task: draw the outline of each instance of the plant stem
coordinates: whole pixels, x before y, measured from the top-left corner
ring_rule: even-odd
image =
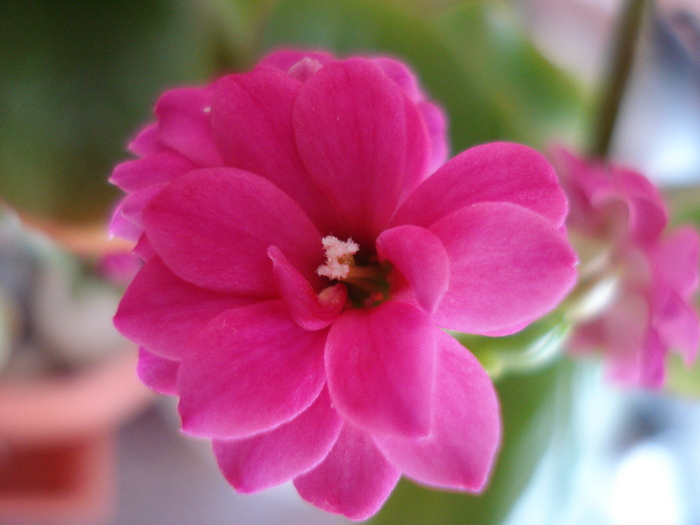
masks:
[[[608,156],[616,123],[632,67],[637,42],[642,23],[644,10],[650,0],[626,0],[614,38],[613,47],[611,52],[605,79],[602,85],[602,99],[598,110],[597,121],[593,127],[594,134],[589,154],[593,157],[604,158]]]

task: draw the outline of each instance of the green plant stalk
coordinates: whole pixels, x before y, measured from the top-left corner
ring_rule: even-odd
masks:
[[[593,131],[589,156],[603,159],[608,156],[615,127],[630,75],[645,11],[650,0],[626,0],[615,35],[607,71],[602,86],[602,97]]]

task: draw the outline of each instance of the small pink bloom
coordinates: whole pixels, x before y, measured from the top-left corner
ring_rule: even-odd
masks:
[[[222,473],[239,492],[252,493],[292,480],[302,497],[323,509],[365,520],[380,508],[402,473],[419,483],[456,490],[480,491],[487,481],[500,440],[499,407],[493,385],[478,361],[443,329],[491,335],[512,333],[553,308],[575,282],[575,256],[561,232],[567,205],[552,168],[541,155],[526,147],[504,142],[478,146],[443,164],[445,146],[443,119],[434,105],[426,101],[407,68],[395,60],[354,58],[340,62],[325,54],[284,51],[272,54],[250,73],[224,77],[207,88],[166,92],[156,108],[158,122],[141,133],[131,147],[142,159],[117,167],[112,179],[129,193],[122,206],[140,238],[136,251],[147,261],[126,292],[114,321],[122,333],[142,346],[138,372],[143,381],[159,392],[178,396],[184,432],[211,439]]]
[[[670,349],[680,352],[689,365],[697,353],[700,329],[692,300],[698,285],[698,235],[691,227],[682,227],[667,232],[667,210],[658,190],[641,174],[624,168],[584,161],[564,150],[558,150],[557,154],[563,186],[570,199],[570,212],[567,223],[570,234],[582,241],[580,246],[594,246],[594,253],[581,269],[583,283],[612,277],[615,281],[615,290],[606,306],[577,328],[572,343],[572,352],[580,353],[598,349],[606,356],[611,377],[621,384],[656,388],[663,384],[665,358]]]

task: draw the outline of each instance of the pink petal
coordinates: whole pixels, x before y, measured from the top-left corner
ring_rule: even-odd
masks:
[[[292,199],[267,180],[247,172],[231,168],[215,168],[191,172],[168,185],[154,198],[144,214],[144,221],[149,240],[166,265],[178,276],[194,284],[211,290],[263,297],[277,297],[277,289],[267,251],[269,246],[276,245],[313,286],[320,286],[321,281],[314,271],[323,261],[322,237],[305,214]]]
[[[123,211],[124,203],[124,198],[119,204],[118,204],[113,213],[109,226],[109,231],[111,236],[120,238],[135,242],[138,240],[142,233],[142,228],[124,215]]]
[[[571,201],[571,213],[567,220],[570,227],[574,227],[595,235],[616,236],[618,243],[627,243],[631,239],[638,244],[648,245],[656,241],[667,223],[667,212],[660,194],[650,181],[640,174],[627,169],[607,165],[597,161],[584,161],[563,148],[559,148],[555,153],[558,163],[561,167],[562,182]]]
[[[636,243],[647,244],[655,242],[662,233],[668,222],[668,212],[658,189],[644,176],[636,172],[619,168],[610,168],[612,173],[614,189],[625,201],[628,207],[629,234]]]
[[[390,301],[370,309],[347,309],[331,326],[325,353],[329,390],[335,406],[342,417],[373,434],[383,433],[398,434],[414,437],[427,435],[430,429],[434,384],[435,356],[434,329],[427,314],[407,304]]]
[[[566,198],[558,183],[554,169],[541,154],[526,146],[508,143],[491,143],[471,148],[450,160],[420,186],[402,206],[391,224],[414,224],[427,228],[449,214],[471,204],[486,202],[514,203],[527,208],[550,220],[556,227],[563,224],[567,209]]]
[[[650,256],[657,271],[663,281],[673,288],[682,298],[689,298],[698,288],[698,234],[696,230],[688,225],[677,229],[670,235],[656,244]]]
[[[380,234],[377,240],[377,248],[380,254],[391,262],[395,268],[399,270],[408,281],[418,301],[427,311],[432,312],[440,301],[448,287],[450,276],[449,259],[440,239],[427,230],[416,226],[406,225],[386,230]]]
[[[495,456],[500,444],[500,411],[496,392],[490,379],[474,356],[449,335],[441,331],[436,331],[439,351],[436,385],[435,414],[432,433],[427,438],[414,439],[392,436],[375,436],[375,442],[387,459],[397,466],[404,474],[421,483],[458,490],[479,491],[483,489],[493,466]]]
[[[179,369],[179,361],[167,359],[150,352],[143,347],[139,347],[139,356],[136,373],[138,377],[144,384],[157,393],[174,396],[178,395],[176,387],[177,374]]]
[[[380,57],[373,60],[404,92],[409,99],[417,106],[428,132],[430,147],[430,160],[426,175],[434,172],[445,160],[448,153],[446,120],[441,110],[435,105],[425,101],[425,96],[420,92],[420,88],[414,74],[402,62],[386,57]]]
[[[144,127],[128,145],[128,150],[132,153],[140,157],[144,157],[168,151],[168,148],[163,145],[159,138],[158,124],[154,123]]]
[[[685,300],[676,292],[668,286],[657,285],[654,295],[652,324],[658,333],[662,343],[666,348],[678,350],[684,356],[686,364],[690,366],[693,362],[697,354],[700,341],[700,323],[697,313],[693,307],[692,303]]]
[[[450,285],[434,315],[435,323],[441,327],[468,333],[491,335],[505,335],[550,311],[571,289],[576,279],[576,256],[554,223],[526,208],[508,203],[481,203],[469,206],[451,214],[432,226],[431,231],[441,239],[450,260],[451,276]]]
[[[155,184],[129,194],[122,200],[120,205],[122,216],[130,221],[142,230],[143,224],[143,212],[150,202],[165,186],[165,184]]]
[[[580,356],[589,354],[602,350],[606,347],[607,337],[605,324],[602,318],[597,318],[586,323],[576,326],[567,344],[567,351],[574,356]]]
[[[131,282],[143,265],[143,261],[134,253],[126,249],[117,249],[119,250],[109,251],[100,256],[96,263],[95,270],[98,275],[107,281],[118,286],[126,286]]]
[[[325,511],[341,514],[353,520],[364,520],[375,514],[386,500],[398,481],[401,472],[388,462],[377,448],[369,435],[347,424],[343,428],[337,441],[324,461],[311,471],[296,478],[294,484],[302,498]]]
[[[430,158],[426,175],[434,172],[445,160],[448,153],[446,121],[443,112],[435,105],[425,101],[425,97],[421,92],[417,81],[413,73],[402,62],[386,57],[380,57],[373,60],[382,70],[389,77],[403,90],[406,95],[417,107],[427,129],[430,148]]]
[[[177,387],[181,397],[179,407],[183,431],[195,435],[224,439],[248,437],[274,428],[293,419],[309,407],[318,396],[325,383],[323,352],[327,331],[304,331],[289,316],[283,302],[278,300],[258,303],[250,306],[227,311],[211,322],[192,345],[196,350],[183,356]]]
[[[179,359],[191,349],[192,340],[209,322],[227,310],[251,304],[252,299],[216,293],[197,287],[178,278],[164,266],[160,259],[154,257],[144,265],[125,292],[114,319],[114,324],[121,333],[131,340],[147,347],[151,352],[167,358]]]
[[[286,482],[318,465],[326,456],[338,437],[343,423],[333,409],[326,388],[309,408],[292,420],[268,432],[239,440],[213,440],[213,448],[219,467],[229,482],[238,492],[248,494],[270,488]]]
[[[633,290],[622,289],[614,303],[599,317],[590,322],[577,327],[572,342],[573,347],[581,352],[587,350],[586,345],[593,346],[604,355],[607,362],[608,374],[612,380],[626,386],[653,385],[649,382],[659,385],[663,378],[663,351],[660,346],[658,337],[654,335],[651,329],[651,315],[649,303],[645,296]]]
[[[590,169],[586,162],[563,147],[553,147],[552,155],[560,178],[561,183],[569,202],[569,212],[566,218],[567,226],[592,235],[599,235],[601,231],[601,215],[594,207],[591,199],[596,187],[601,184],[601,180],[605,178],[600,169]]]
[[[665,378],[665,372],[664,363],[666,355],[666,349],[662,344],[656,332],[652,330],[648,330],[645,335],[645,339],[641,347],[633,354],[624,354],[615,352],[608,357],[608,374],[611,380],[625,387],[641,387],[651,389],[657,389],[662,386]]]
[[[345,62],[328,64],[305,83],[297,100],[294,115],[297,142],[301,156],[312,178],[337,205],[352,233],[353,239],[361,245],[371,243],[384,227],[395,210],[406,179],[407,149],[409,133],[425,133],[424,129],[409,129],[405,112],[406,100],[400,88],[377,67],[361,59],[352,59]]]
[[[412,130],[407,135],[405,179],[403,191],[400,198],[400,202],[406,199],[419,185],[422,181],[430,175],[429,168],[431,160],[431,150],[430,139],[426,125],[422,118],[422,116],[415,104],[407,98],[405,100],[405,112],[407,125],[407,129]]]
[[[392,58],[386,57],[377,57],[372,60],[386,75],[400,87],[410,100],[417,102],[424,99],[415,77],[408,67],[401,62]]]
[[[307,330],[317,330],[328,327],[338,316],[345,305],[347,298],[347,288],[341,284],[325,288],[318,296],[308,282],[287,260],[279,249],[275,246],[271,246],[268,250],[268,256],[273,260],[273,270],[280,293],[293,319],[303,328]]]
[[[273,68],[259,67],[254,71],[244,75],[231,75],[223,78],[217,82],[212,105],[212,126],[219,149],[228,165],[255,173],[271,181],[300,205],[322,231],[336,231],[339,224],[338,214],[332,204],[308,176],[297,150],[292,118],[293,108],[302,84],[289,76]]]
[[[143,159],[132,160],[119,164],[114,170],[109,181],[128,193],[141,190],[151,185],[167,183],[195,168],[195,164],[182,156],[168,152],[151,155]]]
[[[667,354],[667,348],[662,343],[656,332],[651,331],[647,340],[644,354],[642,355],[639,384],[643,387],[652,389],[661,388],[665,380],[665,361]]]
[[[158,101],[155,110],[158,120],[158,128],[159,138],[161,142],[202,167],[222,166],[223,162],[216,146],[212,133],[209,117],[213,92],[207,88],[181,88],[165,92]]]
[[[146,262],[155,257],[157,257],[157,254],[150,243],[150,242],[145,234],[141,234],[136,245],[133,249],[133,252],[140,257],[142,261]]]
[[[434,173],[447,159],[449,152],[447,125],[447,120],[442,110],[434,104],[426,102],[419,102],[417,106],[426,126],[430,142],[431,153],[428,168],[428,174]]]

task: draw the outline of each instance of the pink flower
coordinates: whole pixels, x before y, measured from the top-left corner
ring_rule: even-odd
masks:
[[[232,166],[247,169],[247,155],[262,155],[258,148],[265,145],[239,140],[239,133],[248,134],[248,129],[228,130],[227,141],[245,149],[229,149],[229,154],[236,157],[223,160],[219,150],[220,146],[215,139],[209,116],[216,85],[203,88],[181,88],[168,91],[159,99],[155,111],[158,121],[145,127],[129,145],[129,151],[142,158],[122,163],[115,168],[110,181],[129,194],[120,203],[112,218],[111,230],[116,236],[137,241],[142,234],[142,213],[147,204],[165,185],[197,168]],[[427,100],[421,91],[412,72],[402,63],[388,57],[378,57],[371,60],[399,87],[415,106],[427,132],[430,152],[427,167],[423,167],[421,177],[431,173],[446,160],[448,149],[445,118],[439,108]],[[267,76],[273,75],[271,68],[285,72],[288,85],[299,84],[295,80],[303,82],[315,73],[317,69],[335,60],[330,54],[322,52],[302,53],[290,50],[280,50],[265,57],[257,68],[268,69]],[[300,189],[289,186],[295,184],[294,178],[285,178],[281,174],[270,178],[295,198],[313,201],[316,195],[300,195]],[[254,106],[266,103],[265,95],[260,98],[251,84],[246,100],[237,100],[255,117]],[[264,169],[269,170],[279,169],[286,170],[288,166],[276,165],[270,158]],[[283,127],[285,123],[270,121],[262,124],[269,127],[269,132],[273,132],[276,126]],[[288,99],[295,96],[279,83],[278,87]],[[265,75],[258,75],[258,82],[266,83]]]
[[[679,351],[689,365],[695,357],[700,336],[698,318],[691,301],[698,285],[698,235],[694,229],[684,226],[667,233],[667,210],[659,192],[643,175],[630,170],[594,162],[586,162],[563,150],[557,153],[563,186],[570,200],[570,213],[566,223],[573,238],[578,238],[583,246],[594,247],[594,256],[584,263],[581,272],[583,281],[610,278],[615,279],[615,291],[606,307],[576,329],[572,342],[572,352],[583,353],[597,349],[606,356],[611,377],[621,384],[660,388],[664,380],[664,361],[670,349]]]
[[[554,307],[573,285],[575,256],[561,232],[567,205],[552,168],[538,153],[521,145],[498,143],[475,147],[446,163],[428,178],[445,148],[434,107],[424,100],[407,69],[397,61],[356,58],[337,62],[326,55],[280,52],[266,59],[250,73],[224,77],[205,90],[165,93],[157,109],[158,121],[136,140],[134,150],[143,156],[138,170],[115,172],[115,181],[129,180],[126,201],[144,191],[137,224],[143,231],[138,249],[147,262],[127,290],[114,321],[121,332],[141,345],[140,378],[155,390],[180,397],[179,411],[185,433],[210,438],[222,473],[239,492],[252,493],[292,480],[302,497],[323,509],[357,519],[368,518],[380,508],[402,473],[422,484],[464,491],[481,491],[489,475],[500,440],[499,406],[492,383],[476,359],[443,329],[483,334],[511,334]],[[165,106],[163,102],[182,95],[181,103]]]

